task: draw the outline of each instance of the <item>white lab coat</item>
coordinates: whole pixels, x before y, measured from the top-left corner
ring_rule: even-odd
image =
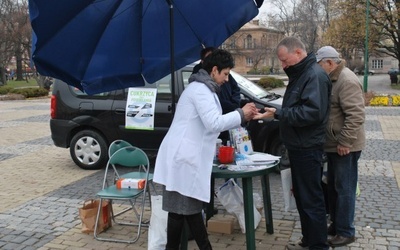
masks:
[[[222,116],[222,109],[217,94],[212,92],[205,84],[196,81],[189,84],[189,85],[182,94],[177,105],[176,112],[171,127],[162,142],[157,155],[154,174],[154,182],[159,183],[164,185],[168,191],[175,191],[185,196],[194,198],[206,202],[210,202],[210,184],[213,160],[216,148],[216,140],[220,132],[240,126],[241,122],[241,117],[238,111],[234,111]]]

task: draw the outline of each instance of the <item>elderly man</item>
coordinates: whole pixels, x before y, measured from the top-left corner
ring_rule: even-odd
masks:
[[[318,64],[328,73],[332,82],[332,88],[331,105],[328,124],[326,131],[327,135],[326,142],[323,148],[327,154],[328,162],[328,197],[330,216],[332,222],[328,228],[328,235],[335,236],[327,241],[333,247],[337,247],[346,245],[355,241],[355,232],[354,223],[356,192],[358,177],[358,160],[362,150],[365,146],[365,133],[364,129],[365,115],[364,99],[362,87],[357,76],[349,69],[345,65],[345,61],[339,57],[339,53],[331,46],[324,46],[317,51],[316,56]]]
[[[321,184],[323,148],[325,141],[325,130],[328,119],[331,82],[326,72],[318,66],[314,53],[307,54],[304,43],[294,37],[286,37],[277,45],[277,55],[285,72],[290,79],[283,100],[282,107],[279,111],[274,108],[264,108],[265,112],[257,115],[253,119],[273,117],[279,119],[280,127],[280,136],[288,151],[291,166],[293,191],[300,217],[302,236],[301,241],[287,245],[287,249],[328,249],[327,238],[326,212],[323,192]]]

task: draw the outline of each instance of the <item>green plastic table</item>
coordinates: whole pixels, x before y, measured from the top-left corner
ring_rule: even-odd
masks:
[[[279,162],[278,160],[275,163],[266,165],[266,168],[249,171],[231,171],[227,169],[220,169],[216,166],[213,166],[212,174],[211,187],[212,194],[210,202],[207,206],[207,211],[206,216],[207,220],[213,216],[214,200],[215,178],[222,178],[226,179],[233,178],[242,178],[244,208],[246,235],[246,244],[248,250],[252,250],[256,249],[255,241],[254,218],[253,186],[251,178],[259,176],[261,179],[265,217],[266,223],[266,229],[267,233],[272,234],[274,233],[272,216],[271,199],[270,193],[269,174],[274,171]]]
[[[228,179],[231,178],[242,178],[244,208],[247,250],[256,250],[255,240],[254,219],[254,212],[253,189],[252,178],[260,176],[261,180],[263,197],[264,212],[266,223],[266,232],[270,234],[274,233],[273,225],[271,201],[270,191],[269,176],[270,173],[275,171],[276,166],[280,163],[276,160],[274,163],[266,165],[265,168],[249,171],[231,171],[227,169],[220,169],[216,166],[213,166],[211,180],[211,196],[210,203],[207,204],[206,215],[207,222],[213,215],[214,207],[214,201],[215,179],[220,178]],[[181,245],[181,250],[187,250],[187,224],[183,231]]]

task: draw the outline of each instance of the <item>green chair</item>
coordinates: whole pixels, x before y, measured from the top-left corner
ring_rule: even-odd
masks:
[[[119,139],[114,141],[110,144],[108,152],[109,156],[110,157],[111,157],[113,153],[120,149],[128,146],[132,146],[130,143],[124,140]],[[116,178],[132,178],[139,179],[142,177],[137,173],[128,173],[120,176],[116,176]],[[149,181],[154,191],[155,195],[157,195],[157,192],[153,182],[153,174],[151,173],[149,173]],[[150,193],[150,189],[148,189],[149,202],[151,203],[151,198],[150,200],[151,195]],[[144,171],[146,171],[145,168]]]
[[[134,146],[127,142],[128,141],[118,139],[112,142],[109,147],[108,152],[109,157],[110,157],[118,150],[125,147],[130,146]]]
[[[149,225],[143,222],[143,216],[145,208],[145,203],[148,187],[150,163],[146,153],[142,150],[133,146],[128,146],[119,149],[113,153],[108,162],[106,167],[102,186],[102,190],[97,193],[97,197],[100,199],[94,232],[94,236],[97,240],[117,242],[132,243],[136,242],[140,237],[142,226],[147,226]],[[99,237],[101,233],[97,233],[100,214],[100,207],[103,200],[110,200],[111,208],[111,216],[114,223],[117,224],[133,226],[137,227],[137,231],[136,236],[130,239],[120,239],[108,237]],[[146,181],[143,189],[127,188],[118,189],[113,178],[111,182],[110,182],[110,178],[121,176],[121,178],[127,178],[119,175],[116,165],[132,168],[132,174],[137,177]],[[129,203],[129,207],[117,213],[114,213],[113,205],[114,201]],[[122,220],[119,216],[129,211],[132,211],[132,217],[129,217],[129,221]]]

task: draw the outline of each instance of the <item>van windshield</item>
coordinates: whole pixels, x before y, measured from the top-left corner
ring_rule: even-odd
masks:
[[[235,72],[231,70],[230,73],[234,78],[238,84],[240,88],[244,89],[251,93],[255,96],[259,98],[265,97],[266,96],[270,94],[270,93],[256,84],[246,78]]]

